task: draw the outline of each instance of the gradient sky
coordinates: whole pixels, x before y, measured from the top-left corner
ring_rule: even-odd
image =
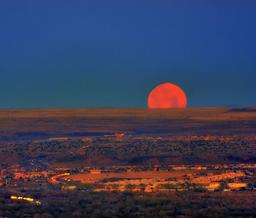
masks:
[[[148,92],[157,84],[168,81],[179,85],[187,92],[189,107],[207,106],[239,106],[256,105],[256,0],[240,0],[134,0],[124,1],[100,0],[51,1],[23,0],[0,0],[0,108],[81,107],[146,107]]]

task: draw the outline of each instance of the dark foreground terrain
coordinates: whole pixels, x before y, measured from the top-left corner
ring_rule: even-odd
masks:
[[[241,109],[202,109],[150,111],[139,109],[52,110],[0,111],[0,217],[184,217],[256,217],[256,108],[243,108]]]

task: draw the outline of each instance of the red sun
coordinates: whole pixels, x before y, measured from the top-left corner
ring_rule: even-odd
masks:
[[[170,83],[164,83],[157,86],[149,93],[148,100],[148,108],[151,109],[162,109],[181,108],[186,108],[187,104],[187,98],[185,92],[178,86],[174,84]]]

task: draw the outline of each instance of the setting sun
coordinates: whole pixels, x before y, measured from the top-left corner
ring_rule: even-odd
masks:
[[[151,109],[162,109],[181,108],[186,108],[187,104],[187,98],[185,92],[178,86],[171,83],[164,83],[157,86],[149,93],[148,98],[148,108]]]

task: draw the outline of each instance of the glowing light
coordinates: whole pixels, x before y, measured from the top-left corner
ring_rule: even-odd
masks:
[[[37,205],[41,205],[41,202],[32,198],[28,197],[16,196],[13,195],[11,196],[10,197],[11,200],[24,201],[31,203],[33,203]]]
[[[52,184],[54,184],[54,185],[59,183],[58,180],[59,179],[63,179],[65,177],[70,175],[70,173],[61,173],[63,174],[59,174],[52,177],[48,179],[48,182]]]
[[[185,92],[178,86],[171,83],[163,83],[154,88],[150,93],[148,97],[148,108],[153,109],[161,109],[180,108],[186,108],[187,104],[187,98]]]
[[[115,136],[117,139],[123,139],[125,136],[125,134],[123,133],[116,133]]]

